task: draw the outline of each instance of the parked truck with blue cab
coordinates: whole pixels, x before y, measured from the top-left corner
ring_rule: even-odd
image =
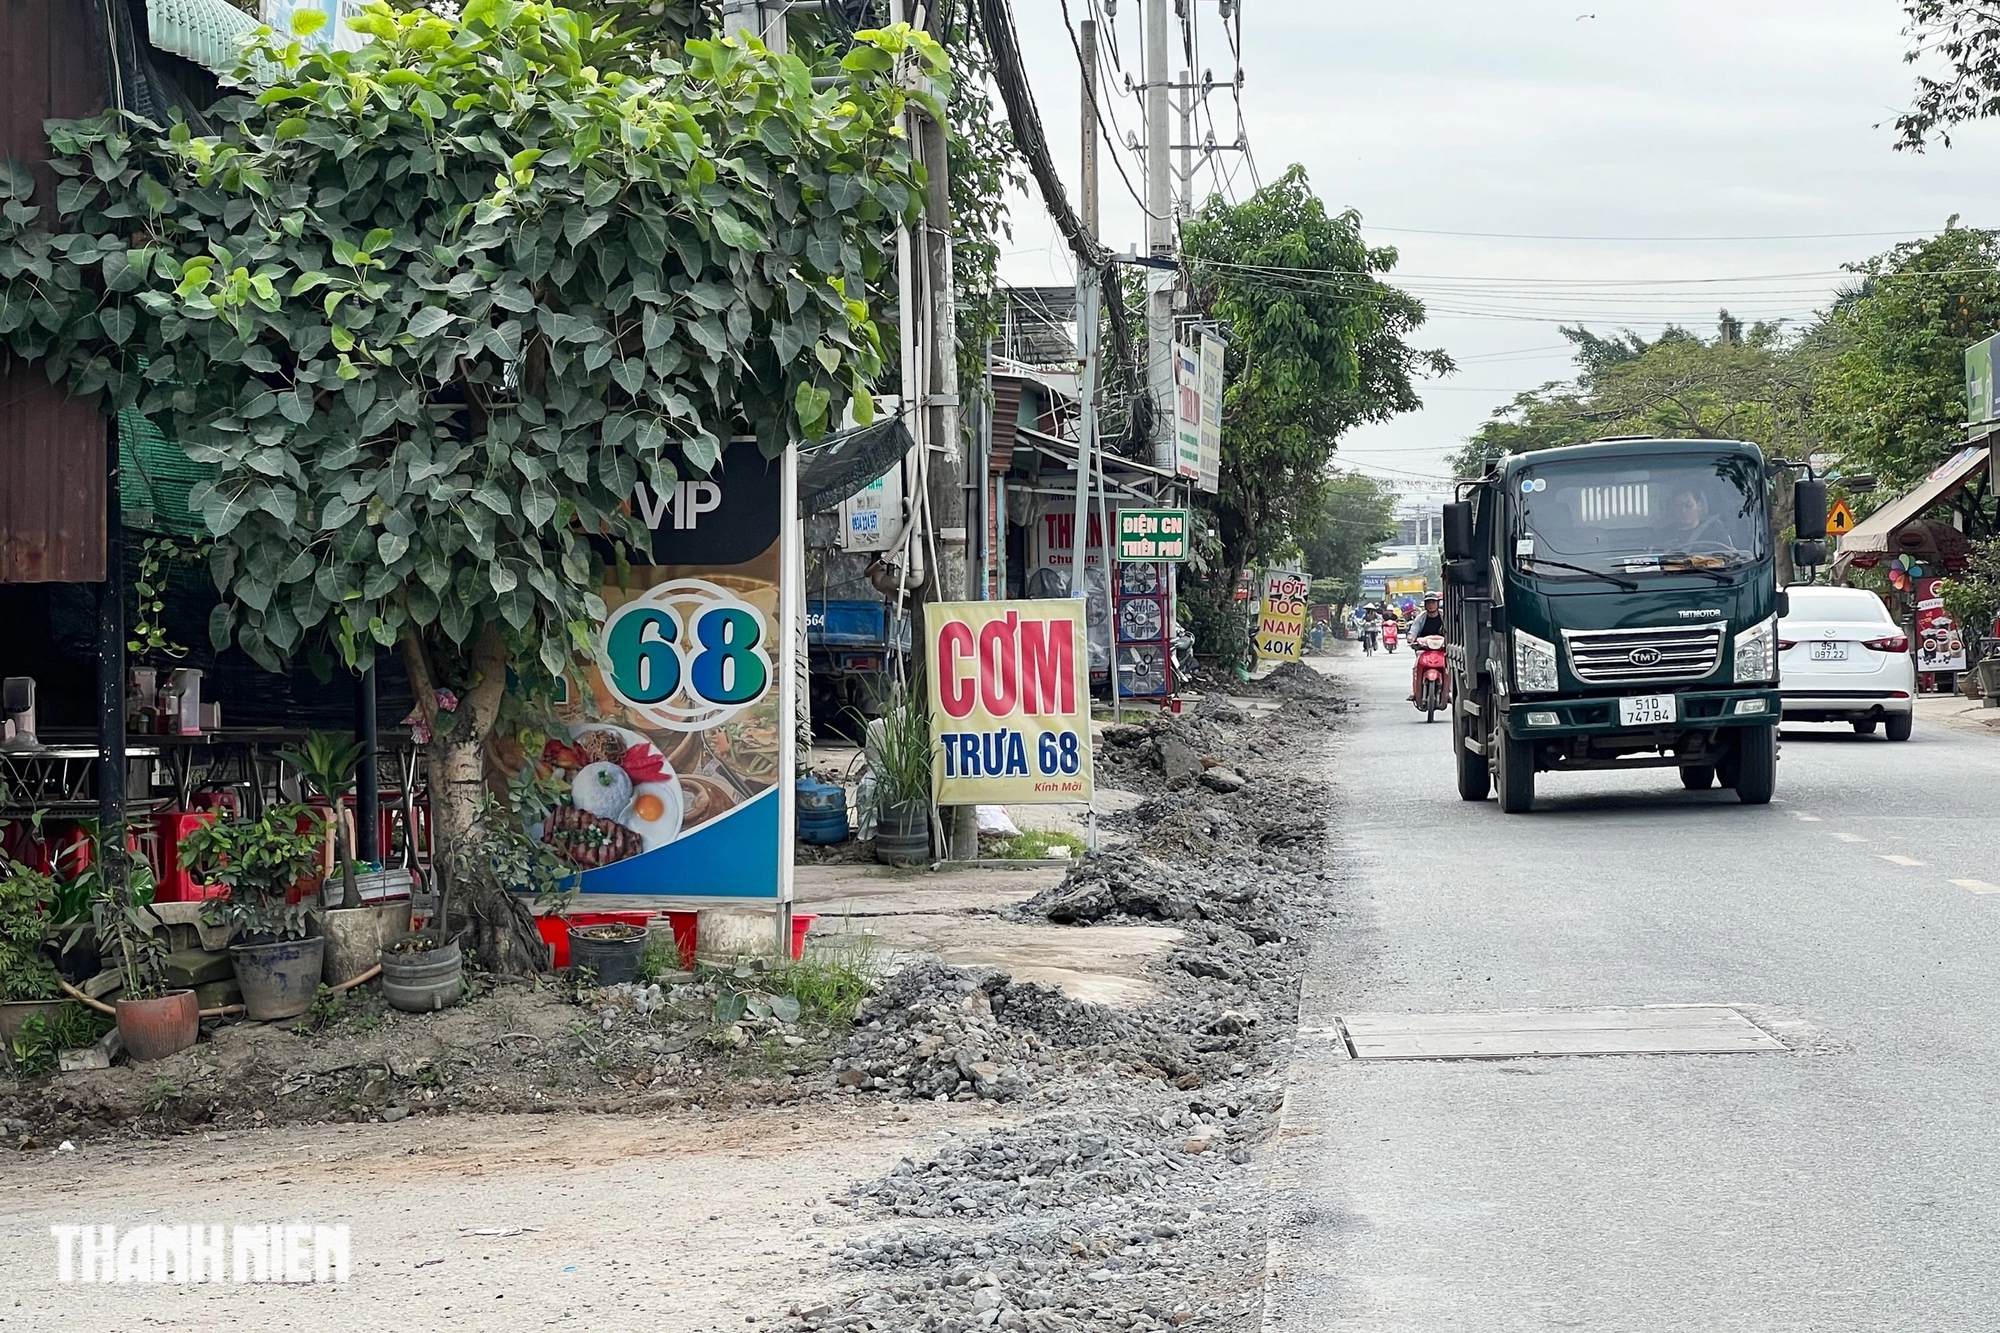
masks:
[[[1452,731],[1459,795],[1480,802],[1495,788],[1502,811],[1529,811],[1538,772],[1675,767],[1687,788],[1731,787],[1744,804],[1768,803],[1775,789],[1779,706],[1777,628],[1787,597],[1779,583],[1774,490],[1797,465],[1768,462],[1752,443],[1624,437],[1498,459],[1478,481],[1462,483],[1444,515]],[[1795,568],[1825,563],[1826,491],[1807,469],[1791,489],[1798,539],[1790,552]]]

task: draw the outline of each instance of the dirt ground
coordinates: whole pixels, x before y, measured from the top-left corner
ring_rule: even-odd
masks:
[[[368,1328],[413,1330],[563,1327],[693,1333],[754,1325],[832,1287],[825,1254],[887,1225],[830,1201],[909,1156],[985,1128],[996,1118],[976,1105],[920,1103],[901,1108],[859,1103],[708,1116],[463,1116],[398,1124],[323,1125],[195,1134],[152,1144],[106,1140],[0,1158],[0,1329],[38,1333]],[[51,1225],[85,1223],[130,1227],[165,1221],[232,1225],[295,1221],[350,1227],[353,1280],[330,1285],[59,1285]]]

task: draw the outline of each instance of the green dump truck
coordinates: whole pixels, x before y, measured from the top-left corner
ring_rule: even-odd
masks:
[[[1767,463],[1757,446],[1736,441],[1617,438],[1500,459],[1444,509],[1446,594],[1457,785],[1464,800],[1481,801],[1495,788],[1504,812],[1531,810],[1538,771],[1678,767],[1684,786],[1701,789],[1720,781],[1748,805],[1769,802],[1775,788],[1779,714],[1777,625],[1786,597],[1777,579],[1779,530],[1773,512],[1774,482],[1790,464]],[[1799,540],[1791,552],[1796,567],[1825,563],[1826,490],[1808,471],[1792,488]]]

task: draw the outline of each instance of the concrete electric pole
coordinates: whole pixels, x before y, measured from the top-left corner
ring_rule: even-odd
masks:
[[[1170,0],[1145,0],[1146,203],[1148,251],[1153,260],[1172,259],[1175,246],[1170,165],[1168,45]],[[1169,270],[1146,269],[1147,312],[1147,389],[1153,408],[1151,427],[1155,465],[1171,469],[1174,465],[1174,439],[1171,427],[1174,395],[1172,331],[1172,298],[1176,275]]]

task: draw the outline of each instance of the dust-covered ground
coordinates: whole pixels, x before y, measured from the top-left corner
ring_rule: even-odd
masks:
[[[1260,1323],[1268,1199],[1255,1169],[1276,1128],[1308,941],[1328,920],[1323,766],[1330,728],[1346,708],[1325,678],[1307,668],[1285,668],[1240,700],[1209,699],[1189,718],[1163,717],[1106,737],[1120,784],[1155,793],[1122,819],[1130,843],[1082,862],[1059,884],[1015,909],[1020,914],[1091,929],[1170,921],[1184,937],[1158,968],[1167,997],[1134,1011],[1113,1011],[993,974],[913,967],[863,1009],[863,1021],[836,1062],[840,1086],[899,1100],[989,1097],[1030,1111],[901,1163],[840,1201],[862,1218],[896,1218],[902,1226],[847,1241],[835,1260],[846,1272],[846,1295],[790,1305],[793,1327],[964,1333],[978,1329],[1253,1329]]]
[[[411,1298],[402,1326],[516,1328],[582,1317],[599,1326],[688,1330],[775,1324],[796,1329],[1254,1329],[1259,1321],[1268,1203],[1256,1170],[1277,1124],[1309,937],[1328,924],[1325,750],[1345,705],[1318,672],[1290,666],[1232,698],[1208,697],[1191,713],[1106,732],[1099,781],[1148,798],[1115,820],[1123,844],[1080,861],[1059,883],[1010,910],[1015,919],[1092,932],[1171,924],[1180,940],[1150,966],[1158,999],[1117,1010],[1000,971],[917,961],[884,978],[850,1024],[811,997],[799,1011],[716,1013],[718,994],[764,986],[755,975],[578,995],[558,985],[492,987],[440,1015],[403,1016],[361,997],[299,1026],[224,1024],[192,1051],[158,1064],[0,1085],[6,1141],[30,1149],[3,1178],[31,1235],[0,1242],[7,1271],[25,1262],[38,1283],[50,1219],[135,1224],[134,1198],[309,1216],[331,1207],[403,1237],[354,1279]],[[255,1289],[220,1290],[175,1307],[191,1326],[232,1327],[259,1311]],[[120,1216],[54,1216],[47,1190],[70,1178],[94,1183],[74,1204],[123,1199]],[[521,1262],[470,1257],[484,1220],[519,1229]],[[365,1183],[398,1171],[397,1155],[421,1155],[389,1218]],[[316,1186],[268,1195],[182,1186],[235,1176]],[[22,1327],[122,1327],[93,1303],[94,1324],[30,1319]],[[748,1221],[767,1188],[785,1200],[764,1222]],[[290,1311],[307,1318],[317,1298],[285,1296]],[[682,1266],[660,1264],[657,1246],[680,1247]],[[67,1310],[59,1291],[35,1310]]]

